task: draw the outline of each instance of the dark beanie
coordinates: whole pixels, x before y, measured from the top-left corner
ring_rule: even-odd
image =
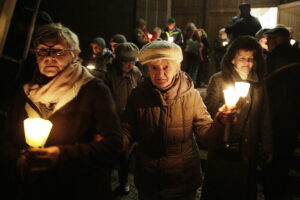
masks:
[[[111,38],[110,42],[114,42],[119,44],[122,43],[127,42],[127,40],[125,36],[121,34],[115,34],[117,35],[113,35]]]
[[[126,62],[135,61],[137,60],[137,57],[139,52],[139,48],[133,43],[129,42],[124,42],[126,43],[122,43],[117,46],[115,51],[116,59],[117,60]]]
[[[93,43],[98,45],[103,48],[107,47],[106,46],[106,44],[105,40],[101,37],[97,37],[93,39],[90,43]]]

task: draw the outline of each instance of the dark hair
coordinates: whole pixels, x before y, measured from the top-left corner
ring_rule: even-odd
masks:
[[[230,44],[222,60],[221,66],[222,68],[222,74],[223,72],[225,77],[226,76],[230,77],[230,75],[234,66],[233,67],[232,61],[236,55],[237,52],[242,49],[245,50],[253,51],[254,53],[254,64],[253,69],[257,74],[261,81],[262,78],[264,65],[264,60],[262,54],[262,48],[255,38],[251,36],[239,36]]]

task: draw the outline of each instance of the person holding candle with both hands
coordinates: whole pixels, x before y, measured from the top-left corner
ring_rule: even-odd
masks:
[[[223,144],[209,148],[203,185],[201,199],[206,200],[228,199],[235,200],[255,200],[257,197],[256,184],[257,175],[256,171],[259,159],[265,163],[270,162],[272,158],[271,131],[268,100],[264,84],[262,80],[264,63],[262,55],[262,49],[258,42],[252,36],[241,36],[234,40],[227,50],[222,61],[221,71],[213,75],[210,79],[205,100],[204,101],[210,114],[213,116],[218,112],[218,106],[225,104],[224,92],[228,92],[227,87],[234,86],[236,82],[246,82],[250,84],[248,94],[238,102],[237,111],[234,122],[231,124],[228,137]]]
[[[66,199],[96,199],[94,198],[112,199],[110,180],[110,169],[112,161],[117,158],[122,149],[121,128],[114,101],[108,87],[102,81],[97,79],[88,72],[86,68],[82,67],[78,61],[78,56],[80,52],[78,36],[69,29],[58,23],[43,26],[38,29],[34,42],[38,68],[33,80],[25,85],[19,90],[8,114],[5,130],[1,136],[0,155],[1,167],[6,170],[1,171],[1,180],[5,180],[5,190],[11,199],[53,199],[57,198]],[[27,118],[41,118],[49,120],[53,125],[45,145],[36,143],[27,136],[28,127],[23,127],[23,121]],[[24,128],[26,128],[26,141],[25,139]],[[39,149],[35,146],[44,146]]]

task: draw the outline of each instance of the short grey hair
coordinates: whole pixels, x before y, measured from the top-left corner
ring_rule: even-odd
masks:
[[[35,36],[34,43],[33,42],[35,48],[40,44],[44,43],[47,41],[52,40],[55,42],[63,41],[63,40],[67,41],[68,44],[71,49],[74,50],[77,55],[81,52],[79,45],[79,40],[77,35],[68,28],[64,26],[60,23],[53,23],[51,24],[47,24],[40,27],[36,32]]]

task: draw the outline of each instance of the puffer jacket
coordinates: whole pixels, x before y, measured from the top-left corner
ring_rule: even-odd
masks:
[[[127,143],[138,142],[137,151],[135,178],[135,183],[139,191],[141,191],[145,194],[159,193],[160,197],[172,197],[196,191],[201,184],[202,178],[200,168],[200,159],[196,141],[212,145],[221,141],[224,127],[217,120],[213,121],[207,111],[198,91],[194,89],[192,81],[184,72],[179,72],[172,87],[168,91],[163,92],[154,87],[148,79],[132,91],[122,121],[122,126],[125,144],[130,147]]]

